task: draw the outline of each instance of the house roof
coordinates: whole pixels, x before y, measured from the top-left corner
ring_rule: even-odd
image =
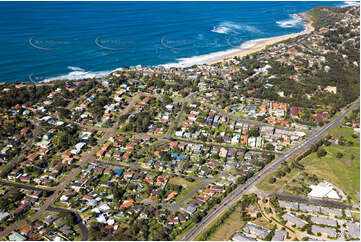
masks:
[[[17,232],[15,232],[10,235],[9,236],[9,240],[12,241],[22,241],[26,240],[26,237],[23,236]]]

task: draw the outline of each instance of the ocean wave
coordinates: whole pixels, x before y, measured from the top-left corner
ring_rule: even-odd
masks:
[[[361,5],[360,4],[360,2],[358,1],[344,1],[342,7],[357,6]]]
[[[271,38],[261,38],[263,39],[258,39],[246,41],[239,46],[228,50],[215,52],[208,54],[184,58],[180,58],[176,60],[179,62],[159,65],[168,68],[175,67],[179,68],[182,68],[189,67],[193,65],[205,64],[211,62],[224,58],[237,53],[242,50],[246,50],[251,48],[258,44],[259,43]]]
[[[51,77],[43,80],[40,82],[48,82],[58,80],[79,80],[91,78],[101,78],[106,76],[110,74],[113,71],[103,71],[93,72],[82,70],[84,71],[74,71],[70,72],[67,74],[54,77]]]
[[[85,70],[79,67],[69,66],[67,68],[74,71],[83,71]]]
[[[286,20],[278,21],[275,22],[281,27],[284,28],[291,28],[295,27],[299,25],[304,25],[305,23],[304,19],[298,14],[289,14],[290,18]]]
[[[220,34],[239,33],[239,31],[246,31],[254,33],[260,33],[262,32],[258,29],[256,27],[244,24],[239,24],[229,21],[223,21],[225,22],[221,22],[218,26],[214,26],[211,32],[219,33]]]

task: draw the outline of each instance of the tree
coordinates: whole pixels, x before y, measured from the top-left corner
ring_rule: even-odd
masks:
[[[337,158],[339,159],[343,157],[343,153],[339,152],[337,152],[336,157]]]
[[[61,212],[61,216],[66,218],[66,222],[67,221],[69,225],[74,226],[76,224],[77,220],[77,219],[74,213],[72,212]]]
[[[257,128],[251,128],[247,133],[248,136],[258,137],[259,135],[259,129]]]
[[[265,149],[268,150],[273,151],[274,149],[274,145],[273,145],[270,143],[269,143],[265,145]]]
[[[317,155],[319,159],[320,158],[323,157],[327,155],[327,151],[323,148],[321,148],[317,151]]]
[[[278,180],[274,177],[273,177],[271,178],[270,179],[270,183],[272,184],[276,182]]]

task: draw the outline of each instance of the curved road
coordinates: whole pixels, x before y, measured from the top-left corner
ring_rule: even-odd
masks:
[[[82,219],[79,214],[71,210],[67,210],[67,209],[52,207],[50,206],[46,209],[49,211],[57,212],[61,212],[72,213],[76,218],[76,225],[78,225],[80,229],[82,236],[81,241],[87,241],[89,233],[87,228],[85,224],[83,224]]]
[[[196,224],[189,232],[180,239],[184,241],[189,241],[194,239],[202,230],[220,214],[230,205],[239,200],[242,195],[251,187],[256,184],[277,168],[281,163],[305,150],[312,145],[318,142],[329,130],[342,121],[342,119],[352,111],[360,106],[359,98],[356,103],[352,105],[347,109],[342,112],[338,117],[318,130],[312,134],[310,138],[302,143],[298,146],[292,149],[285,153],[273,162],[268,165],[262,170],[246,181],[246,183],[242,185],[237,188],[231,193],[215,208],[202,219],[200,223]]]
[[[75,215],[76,219],[76,225],[78,225],[80,229],[82,236],[82,241],[87,241],[88,239],[88,230],[85,224],[83,224],[82,219],[79,214],[71,210],[69,210],[61,208],[55,208],[50,206],[50,207],[47,208],[48,211],[59,212],[67,212],[72,213]],[[0,181],[0,184],[3,185],[11,186],[27,190],[40,191],[42,191],[47,193],[50,195],[54,192],[52,191],[47,189],[36,187],[20,184],[12,183],[8,182]]]

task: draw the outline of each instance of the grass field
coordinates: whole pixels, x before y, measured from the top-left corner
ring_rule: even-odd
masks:
[[[318,158],[316,153],[313,153],[304,159],[300,161],[300,164],[304,165],[307,173],[315,174],[319,178],[324,179],[332,183],[342,189],[346,194],[351,196],[353,203],[358,203],[360,187],[360,143],[359,138],[352,138],[353,130],[354,129],[345,127],[336,127],[330,131],[329,134],[336,138],[343,136],[347,140],[353,142],[353,145],[343,145],[345,146],[337,145],[323,146],[327,152],[327,155],[321,158]],[[275,172],[268,176],[257,185],[258,188],[266,192],[275,192],[280,189],[284,190],[286,184],[294,178],[296,178],[302,171],[298,169],[292,169],[292,171],[283,178],[279,179],[273,184],[269,183],[270,178],[274,176]],[[336,155],[339,151],[343,154],[343,158],[337,158]]]
[[[243,227],[245,223],[246,222],[242,220],[239,209],[238,207],[236,210],[231,213],[229,217],[225,220],[223,224],[219,227],[217,229],[207,240],[212,241],[226,241],[231,239],[231,237]],[[204,231],[212,226],[218,220],[215,220],[211,223],[210,223]],[[201,239],[202,234],[201,232],[195,239],[195,240],[199,240],[200,237]],[[218,218],[219,219],[226,211],[219,215]]]
[[[191,182],[186,180],[186,179],[179,177],[174,177],[170,179],[168,183],[176,185],[182,185],[183,187],[182,191],[181,192],[175,199],[176,202],[183,198],[184,196],[194,189],[199,185],[200,185],[200,182],[198,181]]]

